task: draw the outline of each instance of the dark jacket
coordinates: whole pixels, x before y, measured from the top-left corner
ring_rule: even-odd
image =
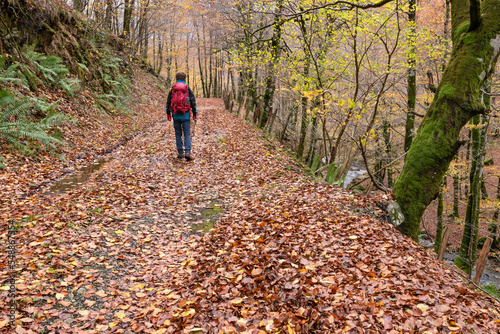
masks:
[[[191,112],[187,112],[183,115],[182,113],[176,113],[169,109],[172,101],[172,92],[173,88],[171,88],[168,95],[166,107],[166,111],[167,115],[171,115],[173,112],[173,119],[176,120],[189,120],[190,118],[190,113],[192,112],[195,117],[197,114],[197,110],[195,97],[191,89],[188,87],[189,100],[191,108]],[[186,82],[181,80],[177,80],[177,82],[182,82],[182,83],[186,84]]]

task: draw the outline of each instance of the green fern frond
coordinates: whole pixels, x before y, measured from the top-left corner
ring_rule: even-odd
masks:
[[[9,107],[3,108],[0,104],[0,120],[6,122],[10,120],[14,117],[26,116],[30,109],[33,105],[29,98],[24,98],[11,103],[7,106]]]

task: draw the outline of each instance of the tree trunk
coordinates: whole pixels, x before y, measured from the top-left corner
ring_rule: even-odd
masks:
[[[460,176],[459,177],[458,171],[453,177],[453,181],[454,191],[453,196],[454,194],[453,205],[453,217],[455,218],[459,218],[459,208],[460,188],[460,184],[459,180]]]
[[[500,7],[497,0],[483,0],[482,5],[482,24],[468,32],[469,10],[469,2],[464,0],[452,1],[452,32],[454,45],[450,61],[443,74],[432,103],[423,119],[416,136],[407,155],[403,169],[395,184],[394,193],[406,220],[398,227],[401,232],[417,241],[421,218],[426,208],[437,195],[442,179],[458,150],[463,143],[458,140],[461,128],[473,117],[484,112],[485,108],[481,100],[480,88],[484,87],[485,79],[490,77],[495,68],[500,50]]]
[[[189,33],[186,33],[186,65],[185,72],[187,76],[186,81],[187,84],[190,85],[189,62],[189,50],[190,46],[189,41]]]
[[[316,98],[311,109],[312,109],[312,117],[313,119],[312,124],[311,135],[310,146],[309,148],[307,162],[310,167],[315,158],[316,154],[316,149],[317,131],[319,119],[319,116],[315,110],[315,109],[319,104],[319,100],[318,102]]]
[[[148,17],[149,6],[150,0],[145,0],[147,1],[140,2],[141,8],[139,18],[139,32],[137,38],[137,43],[139,51],[141,58],[147,61],[148,39],[149,39],[148,28],[148,22],[147,15]]]
[[[307,106],[308,104],[307,97],[302,97],[301,102],[301,122],[300,131],[299,142],[297,150],[297,158],[302,159],[304,152],[305,144],[305,140],[307,133],[308,122],[307,117]],[[308,67],[304,68],[304,72],[308,71]]]
[[[203,97],[207,97],[207,94],[205,86],[205,76],[202,65],[202,60],[201,49],[200,45],[202,41],[201,42],[199,31],[199,29],[196,23],[194,25],[196,30],[197,38],[197,48],[198,66],[200,74],[200,78],[201,82]],[[201,16],[202,21],[204,20],[203,16]]]
[[[454,263],[465,272],[470,274],[476,259],[478,234],[479,220],[479,212],[481,196],[480,195],[480,185],[482,178],[484,158],[485,141],[483,133],[487,133],[488,121],[484,122],[480,122],[481,117],[478,115],[473,118],[472,141],[472,160],[470,172],[470,193],[468,198],[466,214],[464,225],[464,230],[461,244],[458,255]],[[479,129],[480,123],[483,123],[483,129]],[[489,117],[483,116],[483,120]]]
[[[390,129],[391,131],[390,122],[386,119],[384,119],[383,128],[383,134],[385,146],[386,158],[386,162],[385,160],[386,165],[390,163],[392,159],[392,149],[390,140],[391,136]],[[388,166],[387,168],[386,166],[387,178],[387,185],[389,189],[392,189],[393,185],[393,172],[392,167]]]
[[[445,176],[445,180],[442,185],[439,192],[438,198],[437,217],[436,236],[434,245],[434,249],[437,254],[438,252],[442,241],[443,227],[443,220],[444,194],[444,190],[446,183],[446,178]]]
[[[160,76],[163,65],[163,50],[164,46],[163,43],[164,37],[163,33],[157,38],[159,39],[158,48],[158,59],[157,74]]]
[[[113,4],[113,0],[107,0],[106,13],[105,20],[105,24],[106,28],[111,29],[112,23],[112,14]]]
[[[73,0],[73,8],[78,11],[81,12],[83,12],[85,9],[88,3],[88,0]]]
[[[495,242],[495,246],[498,242],[497,238],[498,224],[499,226],[498,221],[500,209],[500,177],[498,177],[497,190],[496,202],[495,206],[496,208],[495,210],[492,218],[492,222],[489,227],[490,232],[490,236]]]
[[[299,141],[297,149],[297,157],[301,160],[304,154],[305,144],[305,140],[307,133],[308,122],[307,113],[308,99],[304,95],[301,99],[301,121]],[[311,56],[304,45],[304,70],[303,74],[304,78],[309,77],[310,66],[311,60]],[[307,36],[307,31],[304,17],[302,14],[299,19],[301,30],[305,41]]]
[[[414,137],[415,112],[416,98],[416,0],[409,0],[409,5],[408,24],[410,25],[409,38],[409,52],[407,56],[408,62],[407,92],[407,105],[408,111],[406,119],[405,137],[404,146],[404,152],[408,152]]]
[[[129,40],[131,39],[130,34],[131,36],[131,24],[133,9],[134,11],[135,0],[125,0],[124,6],[123,21],[123,34],[125,39]]]
[[[273,26],[273,34],[271,40],[271,51],[270,49],[271,57],[270,62],[268,65],[268,75],[266,79],[266,89],[264,93],[263,100],[264,104],[263,109],[263,116],[259,127],[264,128],[266,125],[270,116],[268,128],[270,134],[272,130],[273,124],[276,116],[276,112],[273,108],[273,104],[276,82],[276,77],[277,65],[281,51],[281,34],[282,36],[281,28],[282,24],[281,15],[283,8],[283,1],[281,0],[276,3],[276,11]]]
[[[466,165],[467,166],[466,169],[465,173],[468,175],[470,172],[468,165],[470,160],[471,151],[472,133],[470,129],[468,132],[468,136],[469,140],[467,141],[466,150],[466,155],[465,159]],[[464,195],[465,198],[468,198],[469,192],[469,184],[466,182],[465,186]],[[466,175],[463,179],[464,181],[467,180],[467,176]]]

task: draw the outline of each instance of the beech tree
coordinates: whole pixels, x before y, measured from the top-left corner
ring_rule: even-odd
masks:
[[[437,197],[442,180],[452,160],[464,142],[459,140],[459,134],[464,125],[473,117],[487,112],[482,98],[481,89],[494,71],[500,51],[500,7],[497,0],[451,0],[452,34],[453,47],[449,62],[438,86],[434,99],[420,125],[418,131],[407,155],[403,169],[394,186],[394,195],[406,219],[399,227],[401,232],[417,240],[421,218],[427,206]]]

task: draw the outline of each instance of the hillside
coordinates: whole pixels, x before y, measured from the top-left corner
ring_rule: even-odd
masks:
[[[173,130],[170,124],[157,123],[105,157],[109,160],[83,184],[65,193],[44,194],[50,186],[42,187],[30,197],[9,205],[13,218],[30,213],[29,219],[19,220],[17,282],[20,312],[15,322],[26,330],[66,333],[83,331],[96,332],[170,333],[267,332],[315,333],[336,332],[422,332],[493,333],[500,329],[498,305],[462,282],[459,276],[445,267],[413,241],[402,236],[387,224],[373,218],[372,199],[344,191],[331,185],[315,182],[304,175],[279,145],[262,137],[260,132],[224,111],[220,101],[200,99],[200,119],[194,131],[194,161],[187,163],[176,159]],[[2,329],[9,333],[5,306],[2,310]],[[2,253],[2,277],[6,277],[6,255]]]
[[[165,118],[166,79],[156,76],[144,62],[130,55],[119,37],[98,32],[91,24],[60,1],[0,0],[1,17],[8,29],[0,29],[2,45],[1,92],[2,111],[20,112],[0,124],[19,122],[18,129],[33,129],[55,117],[61,121],[42,128],[49,137],[18,136],[18,150],[2,140],[0,178],[0,245],[14,244],[12,253],[0,246],[0,333],[404,333],[500,333],[500,308],[498,302],[470,286],[454,269],[383,221],[375,203],[389,198],[358,195],[308,176],[285,148],[256,127],[226,111],[220,99],[197,98],[199,117],[192,125],[194,161],[177,160],[173,125]],[[16,311],[10,319],[12,306]]]

